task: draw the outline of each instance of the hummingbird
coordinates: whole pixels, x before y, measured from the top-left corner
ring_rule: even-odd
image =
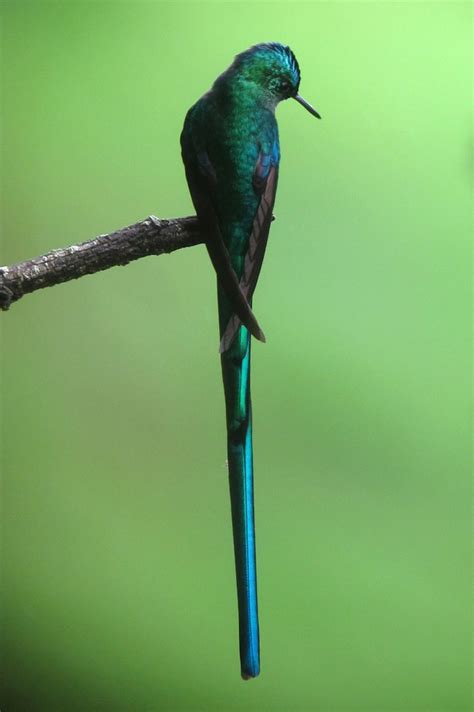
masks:
[[[231,65],[215,81],[211,88],[187,112],[181,136],[182,155],[188,185],[209,255],[216,272],[220,339],[220,354],[226,409],[228,466],[237,588],[241,674],[243,679],[255,678],[260,673],[260,657],[255,544],[252,423],[250,387],[250,364],[251,336],[265,342],[265,336],[252,310],[252,298],[262,265],[273,215],[280,158],[279,138],[275,110],[280,101],[293,98],[316,117],[322,117],[299,93],[300,71],[295,55],[288,46],[272,42],[258,44],[237,55]]]

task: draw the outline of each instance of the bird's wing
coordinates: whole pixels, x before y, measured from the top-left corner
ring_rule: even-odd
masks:
[[[233,268],[230,259],[229,254],[223,240],[218,219],[212,200],[212,196],[216,183],[216,173],[206,150],[193,151],[194,155],[190,155],[183,144],[183,157],[185,165],[186,175],[191,195],[199,220],[204,232],[207,249],[221,285],[228,297],[234,311],[253,336],[261,341],[265,341],[265,337],[254,315]]]
[[[250,302],[260,273],[268,238],[276,192],[278,176],[278,163],[272,161],[272,154],[260,152],[253,176],[253,184],[256,192],[262,194],[253,223],[249,239],[248,249],[245,257],[243,273],[240,282],[240,287],[248,302]],[[223,334],[220,345],[220,352],[222,353],[229,349],[242,322],[246,326],[236,311],[229,320]]]

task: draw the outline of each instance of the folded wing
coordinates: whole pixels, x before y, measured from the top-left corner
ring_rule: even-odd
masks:
[[[272,218],[276,192],[278,175],[278,164],[272,164],[270,154],[260,153],[256,166],[253,178],[254,189],[261,194],[260,202],[254,219],[249,239],[248,250],[245,257],[244,268],[239,286],[246,299],[250,304],[260,272],[265,253]],[[222,353],[229,349],[241,324],[247,326],[236,311],[228,322],[222,337],[219,350]]]
[[[200,151],[194,156],[188,156],[183,145],[183,155],[188,183],[193,201],[200,223],[205,234],[206,246],[220,283],[227,295],[240,322],[245,325],[253,336],[261,341],[265,341],[265,337],[258,323],[232,266],[228,251],[223,240],[217,215],[211,198],[216,181],[215,171],[205,150]],[[197,158],[198,170],[195,169],[193,158]]]

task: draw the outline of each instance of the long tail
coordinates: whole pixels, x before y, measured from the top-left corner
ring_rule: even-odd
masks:
[[[230,348],[221,355],[221,360],[226,402],[228,461],[238,599],[241,673],[245,680],[259,675],[260,666],[259,653],[259,632],[257,599],[253,478],[252,426],[250,390],[250,335],[245,327],[241,326]],[[221,319],[221,332],[224,324],[226,319]]]

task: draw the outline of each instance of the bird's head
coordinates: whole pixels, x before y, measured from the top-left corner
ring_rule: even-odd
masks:
[[[242,81],[253,85],[254,91],[261,95],[267,104],[274,107],[281,101],[289,98],[293,98],[303,105],[308,111],[318,118],[321,118],[318,112],[298,94],[301,76],[299,66],[296,58],[290,47],[277,43],[265,43],[256,45],[237,55],[228,71]]]

